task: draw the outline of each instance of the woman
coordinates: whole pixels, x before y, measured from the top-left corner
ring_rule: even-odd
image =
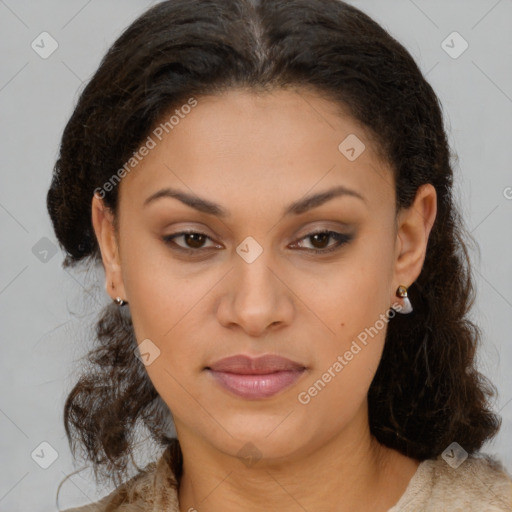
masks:
[[[512,510],[512,479],[500,463],[478,450],[499,431],[500,418],[488,408],[495,387],[477,371],[475,357],[480,332],[468,317],[474,293],[462,221],[451,194],[453,175],[439,101],[406,49],[358,9],[336,0],[253,1],[243,0],[169,0],[152,7],[119,37],[84,90],[64,133],[48,197],[48,209],[69,267],[89,259],[104,267],[106,291],[112,300],[97,324],[98,347],[90,354],[91,365],[70,393],[65,405],[65,428],[74,454],[81,444],[99,480],[114,482],[117,488],[98,503],[69,511],[189,511],[324,510],[329,511]],[[127,479],[140,424],[163,451],[158,459]]]

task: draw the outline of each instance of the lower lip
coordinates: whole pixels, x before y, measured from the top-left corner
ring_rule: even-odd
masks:
[[[272,396],[289,387],[297,381],[301,377],[306,369],[298,370],[280,371],[275,373],[254,375],[229,373],[209,370],[210,373],[220,385],[232,393],[246,399],[259,399]]]

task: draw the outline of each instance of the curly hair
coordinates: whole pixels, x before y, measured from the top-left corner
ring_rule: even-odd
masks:
[[[411,205],[419,187],[430,182],[437,191],[437,217],[432,228],[421,273],[408,291],[415,310],[410,315],[397,315],[389,322],[382,357],[368,393],[370,431],[380,443],[420,460],[436,457],[455,440],[469,453],[475,452],[500,429],[501,418],[489,408],[497,388],[477,370],[476,353],[482,331],[468,318],[475,294],[467,246],[471,239],[452,195],[453,172],[440,102],[408,51],[376,22],[356,8],[338,0],[166,0],[154,6],[137,19],[117,39],[82,92],[64,131],[46,203],[59,243],[66,252],[64,268],[85,261],[101,264],[101,255],[91,222],[91,196],[124,164],[163,117],[191,97],[216,94],[235,88],[263,92],[285,87],[308,88],[337,104],[367,128],[393,173],[396,196],[396,212]],[[74,457],[80,444],[97,474],[120,481],[133,454],[135,427],[140,420],[159,447],[172,447],[177,456],[175,471],[180,478],[179,444],[164,428],[172,414],[155,390],[141,362],[132,355],[137,344],[130,317],[113,304],[104,308],[96,327],[97,346],[87,356],[89,364],[64,403],[64,425]],[[104,194],[104,203],[117,216],[118,186]]]

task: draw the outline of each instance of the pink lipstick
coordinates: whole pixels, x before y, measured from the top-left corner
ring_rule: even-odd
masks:
[[[272,396],[289,387],[301,377],[307,368],[298,363],[276,355],[265,355],[257,358],[241,355],[237,355],[222,359],[205,368],[223,388],[236,395],[248,399],[259,399]]]

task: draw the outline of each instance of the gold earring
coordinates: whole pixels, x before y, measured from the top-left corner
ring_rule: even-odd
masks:
[[[407,289],[408,288],[403,285],[399,285],[396,291],[396,295],[402,299],[403,301],[403,306],[398,310],[396,311],[402,314],[407,314],[412,312],[413,308],[409,298],[408,299]]]
[[[113,301],[119,306],[123,306],[128,304],[128,302],[124,301],[121,297],[117,296]],[[113,291],[115,289],[114,284],[112,281],[111,283]]]

